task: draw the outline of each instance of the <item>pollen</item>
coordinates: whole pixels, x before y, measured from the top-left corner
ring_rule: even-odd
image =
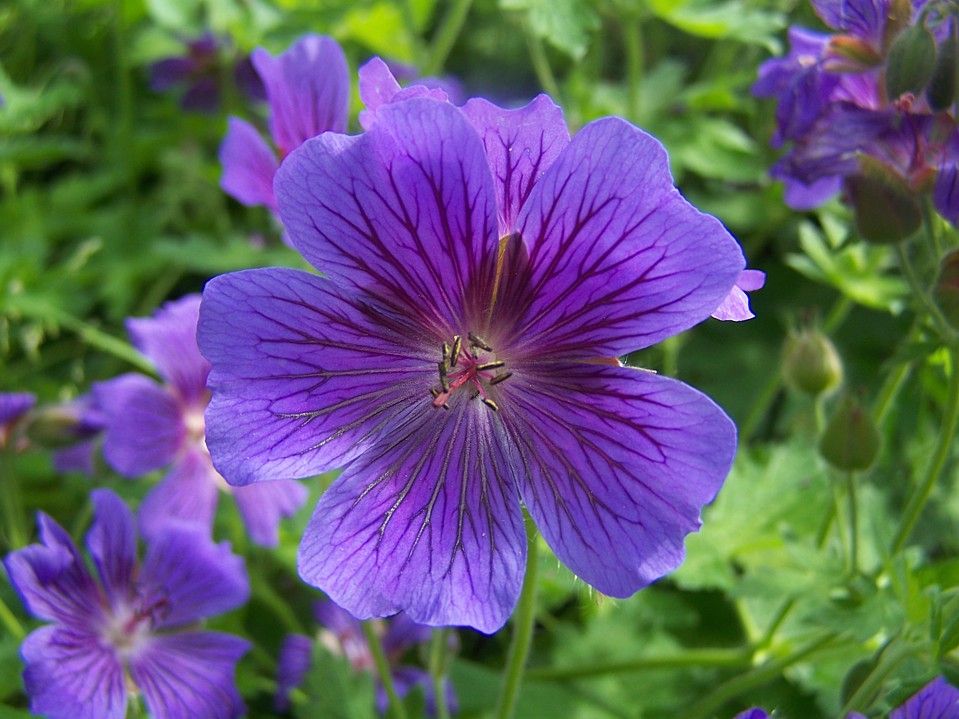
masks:
[[[487,389],[492,386],[503,382],[512,376],[511,372],[497,372],[505,368],[507,362],[494,356],[492,346],[480,336],[470,332],[466,335],[467,342],[464,346],[462,335],[455,335],[450,342],[444,342],[441,346],[441,360],[437,363],[438,373],[438,385],[430,388],[430,393],[433,399],[432,406],[449,410],[448,401],[459,388],[468,388],[471,399],[479,398],[486,407],[493,411],[499,411],[499,404],[489,397]]]

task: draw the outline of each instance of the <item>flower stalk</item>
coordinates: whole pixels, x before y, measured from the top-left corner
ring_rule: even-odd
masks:
[[[371,653],[379,680],[388,698],[388,716],[394,719],[406,719],[406,713],[405,708],[396,690],[390,666],[375,626],[372,621],[362,622],[363,632]]]

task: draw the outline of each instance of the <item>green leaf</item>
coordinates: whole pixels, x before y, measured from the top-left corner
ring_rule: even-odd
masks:
[[[371,6],[354,8],[347,13],[336,28],[333,34],[341,40],[351,39],[362,44],[375,53],[404,62],[412,62],[414,57],[413,42],[400,9],[394,4],[387,2],[377,2]]]
[[[344,657],[331,654],[323,645],[315,643],[311,667],[299,691],[293,693],[294,715],[298,719],[313,719],[318,716],[327,719],[373,719],[376,715],[373,677],[366,672],[356,671]]]
[[[524,11],[531,31],[538,37],[548,42],[574,59],[582,58],[588,48],[590,33],[599,27],[599,18],[592,4],[584,0],[500,0],[501,7],[507,10]]]
[[[757,8],[739,0],[721,3],[711,2],[707,0],[650,0],[649,5],[651,12],[662,20],[689,34],[710,39],[731,39],[764,46],[771,52],[778,53],[780,46],[778,35],[786,23],[783,14]]]

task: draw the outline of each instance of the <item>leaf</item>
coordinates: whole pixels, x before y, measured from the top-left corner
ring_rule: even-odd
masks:
[[[775,55],[781,50],[778,35],[785,26],[785,17],[780,13],[756,8],[738,0],[721,3],[709,2],[705,0],[651,0],[648,5],[651,12],[662,20],[689,34],[710,39],[731,39],[743,42],[762,45]]]
[[[574,59],[582,59],[588,48],[590,33],[598,28],[600,23],[599,18],[592,4],[586,0],[500,0],[501,7],[507,10],[524,11],[530,28],[534,35],[548,42]]]
[[[294,716],[298,719],[312,719],[316,717],[327,719],[371,719],[375,717],[375,699],[373,679],[369,673],[355,671],[344,657],[332,655],[321,643],[315,643],[310,669],[299,691],[294,696]],[[297,701],[297,694],[305,694],[305,701]]]
[[[397,5],[387,2],[378,2],[368,7],[356,7],[347,13],[336,28],[333,34],[341,40],[351,39],[364,45],[372,51],[402,62],[412,62],[414,54],[412,41],[401,11]]]

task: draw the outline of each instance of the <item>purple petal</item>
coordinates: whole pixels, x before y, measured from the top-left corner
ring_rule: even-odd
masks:
[[[561,108],[545,95],[540,95],[525,107],[507,111],[479,97],[466,102],[463,111],[482,138],[494,182],[499,212],[499,234],[503,236],[515,230],[515,221],[533,186],[542,176],[569,143],[569,134]]]
[[[15,393],[0,393],[0,430],[5,425],[11,424],[20,418],[34,406],[36,402],[36,398],[32,393],[19,392]]]
[[[938,212],[953,225],[959,225],[959,168],[954,164],[950,164],[940,169],[935,182],[933,194],[934,204]]]
[[[784,174],[778,173],[774,167],[770,175],[784,182],[784,201],[787,206],[798,211],[807,211],[818,207],[839,193],[841,189],[843,177],[839,175],[826,177],[807,183]]]
[[[769,719],[769,714],[762,708],[755,707],[755,708],[748,709],[736,715],[735,719]]]
[[[938,677],[929,683],[897,709],[890,714],[890,719],[959,719],[959,690],[952,686],[942,677]]]
[[[151,91],[163,92],[188,79],[196,68],[196,63],[189,57],[169,57],[159,60],[151,65],[149,70]]]
[[[878,46],[882,41],[887,19],[891,9],[890,0],[812,0],[813,9],[825,23],[834,29],[847,32]]]
[[[215,466],[231,485],[245,485],[261,479],[302,478],[337,468],[360,454],[387,427],[400,423],[413,406],[421,404],[435,380],[435,344],[415,348],[415,329],[400,323],[390,328],[389,318],[355,299],[355,305],[337,295],[334,283],[297,270],[268,269],[239,272],[217,277],[206,285],[198,335],[203,352],[213,364],[209,382],[213,395],[206,414],[206,438]]]
[[[237,86],[249,99],[260,102],[265,102],[267,99],[266,89],[258,73],[253,65],[251,56],[247,55],[239,60],[234,68],[234,79]]]
[[[166,303],[149,318],[132,318],[127,320],[126,327],[134,345],[155,364],[163,378],[174,387],[186,403],[195,402],[205,395],[209,365],[199,352],[196,340],[196,332],[201,296],[196,293]]]
[[[307,499],[309,492],[303,484],[292,480],[275,480],[232,488],[233,495],[250,537],[253,542],[261,546],[274,547],[279,543],[279,524],[281,519],[292,517]]]
[[[127,698],[123,670],[113,651],[105,646],[97,636],[88,631],[57,626],[46,626],[31,633],[21,646],[21,654],[26,665],[23,677],[26,692],[30,699],[30,708],[33,713],[54,719],[123,719],[126,715]]]
[[[106,424],[103,449],[104,458],[111,467],[124,476],[136,477],[169,464],[182,445],[185,436],[180,407],[172,394],[145,376],[136,374],[127,374],[106,382],[95,384],[93,390],[98,406],[102,408]]]
[[[245,707],[236,687],[234,676],[237,662],[248,651],[250,644],[244,640],[230,635],[210,632],[195,632],[153,637],[145,649],[130,660],[130,675],[143,693],[151,716],[157,719],[232,719],[244,713]]]
[[[401,666],[393,669],[392,676],[397,695],[402,698],[418,687],[422,691],[425,701],[425,713],[427,717],[437,717],[437,711],[434,688],[432,678],[429,673],[419,668],[408,666]],[[446,705],[450,714],[456,714],[458,710],[458,701],[452,683],[445,676],[442,681],[446,698]],[[378,682],[376,696],[377,710],[383,715],[387,715],[388,705],[388,698],[382,686]]]
[[[436,343],[447,340],[462,322],[480,321],[475,315],[489,305],[497,247],[494,190],[481,140],[459,110],[447,104],[421,99],[413,99],[381,107],[373,129],[356,138],[329,134],[313,139],[291,155],[276,174],[275,189],[283,221],[294,244],[312,264],[351,293],[359,290],[376,296],[403,316],[413,318],[434,333]]]
[[[739,246],[717,220],[694,209],[673,187],[665,151],[656,140],[620,119],[609,118],[591,123],[581,130],[533,189],[517,223],[528,250],[529,291],[526,296],[497,302],[496,309],[518,318],[507,342],[520,354],[576,358],[615,357],[652,344],[695,325],[710,315],[732,288],[745,263]]]
[[[221,94],[217,76],[197,78],[188,88],[180,100],[180,105],[184,110],[206,114],[212,114],[217,112],[220,106]]]
[[[274,154],[255,128],[246,121],[230,116],[228,130],[219,150],[219,158],[223,171],[220,183],[222,190],[241,203],[248,206],[267,206],[273,213],[277,210],[273,192],[273,181],[278,165]]]
[[[700,511],[718,492],[729,470],[736,450],[736,428],[720,408],[699,392],[675,380],[633,368],[582,364],[553,366],[524,382],[525,370],[517,368],[518,383],[504,382],[502,417],[512,440],[519,445],[525,468],[520,480],[524,503],[555,554],[581,578],[609,596],[625,597],[676,568],[684,557],[683,537],[700,526]],[[511,409],[518,403],[523,412]]]
[[[514,476],[515,458],[485,405],[462,397],[449,413],[431,409],[428,394],[406,424],[398,424],[345,470],[321,498],[301,542],[298,565],[300,576],[358,618],[385,616],[405,610],[415,622],[431,625],[467,625],[489,634],[504,625],[518,597],[524,564],[525,541]]]
[[[91,498],[94,508],[94,519],[86,537],[86,544],[111,603],[114,607],[127,600],[130,595],[136,562],[136,530],[133,515],[125,503],[113,491],[102,489],[92,491]]]
[[[98,439],[91,439],[82,441],[68,447],[55,451],[53,455],[53,465],[56,472],[61,473],[77,472],[89,475],[94,474],[94,462]]]
[[[271,111],[271,129],[275,143],[283,157],[308,139],[327,131],[344,132],[347,124],[350,86],[346,61],[340,46],[331,38],[317,35],[305,35],[278,57],[274,57],[264,49],[256,49],[252,55],[252,61],[265,86]]]
[[[390,103],[417,97],[431,99],[442,102],[449,102],[449,96],[444,88],[436,85],[430,86],[423,82],[401,89],[389,66],[379,57],[373,57],[359,69],[359,94],[366,108],[359,113],[359,121],[364,130],[369,130],[376,120],[379,108]]]
[[[33,544],[11,553],[3,560],[11,583],[17,591],[28,610],[38,618],[62,623],[77,628],[86,628],[101,619],[103,613],[100,593],[70,537],[61,526],[44,513],[39,512],[38,521],[41,544]]]
[[[277,687],[274,699],[274,705],[277,711],[282,712],[288,711],[291,705],[289,697],[292,690],[299,687],[311,665],[313,642],[309,637],[299,634],[290,634],[285,637],[281,646],[278,661],[276,683]]]
[[[743,270],[736,284],[717,309],[712,313],[712,317],[726,321],[744,321],[755,317],[750,308],[747,293],[761,289],[765,283],[765,273],[754,270]]]
[[[318,624],[329,630],[338,637],[349,634],[362,635],[361,623],[351,614],[330,599],[315,602],[313,609],[314,617]]]
[[[433,632],[433,628],[413,621],[406,613],[400,612],[390,619],[386,633],[383,639],[384,651],[389,655],[399,654],[417,644],[421,644],[429,641]]]
[[[175,463],[166,477],[151,490],[144,499],[139,510],[139,519],[142,532],[148,538],[155,537],[171,520],[194,524],[201,528],[207,535],[211,532],[218,498],[218,488],[214,478],[215,472],[208,457],[200,451],[191,449],[183,454]]]
[[[165,600],[166,612],[157,628],[174,627],[226,612],[245,603],[249,595],[249,583],[242,558],[232,553],[228,543],[214,544],[206,531],[189,524],[178,525],[170,523],[150,542],[140,575],[140,584],[144,595]]]

